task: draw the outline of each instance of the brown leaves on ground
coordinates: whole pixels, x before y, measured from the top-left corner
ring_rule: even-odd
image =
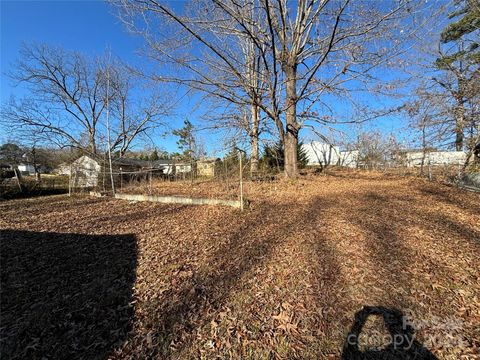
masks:
[[[480,347],[480,195],[413,179],[364,175],[352,178],[339,174],[325,177],[304,177],[295,182],[283,181],[261,184],[247,184],[248,196],[252,201],[251,210],[243,213],[231,208],[133,203],[116,200],[58,196],[0,203],[2,279],[2,353],[6,358],[25,357],[68,358],[73,354],[86,358],[255,358],[339,358],[356,312],[366,305],[400,309],[416,323],[416,339],[438,357],[446,359],[474,359]]]

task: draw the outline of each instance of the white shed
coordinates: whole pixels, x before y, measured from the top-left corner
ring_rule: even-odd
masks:
[[[72,183],[73,187],[94,187],[98,185],[99,176],[101,171],[101,165],[94,159],[88,156],[84,155],[76,160],[71,164],[72,174]]]

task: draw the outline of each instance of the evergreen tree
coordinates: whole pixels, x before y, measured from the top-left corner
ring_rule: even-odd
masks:
[[[8,163],[13,163],[15,164],[21,161],[24,151],[21,147],[16,144],[12,143],[6,143],[0,146],[0,160],[1,160]]]
[[[148,160],[152,161],[156,161],[160,159],[157,149],[155,148],[151,155],[150,154],[150,159]]]
[[[451,13],[448,17],[458,19],[449,25],[442,31],[440,42],[448,45],[434,63],[439,72],[439,77],[432,78],[452,100],[451,111],[451,116],[454,121],[453,132],[455,136],[454,144],[457,151],[463,151],[465,144],[470,151],[476,143],[476,121],[472,111],[478,101],[478,74],[480,62],[480,52],[478,38],[474,34],[479,31],[480,21],[480,0],[460,0],[455,3],[462,6],[458,10]],[[470,136],[465,143],[465,131],[470,131]]]
[[[280,141],[270,146],[265,146],[263,155],[261,160],[263,165],[271,169],[284,170],[284,152],[283,145]],[[303,142],[299,141],[297,145],[297,154],[298,164],[299,168],[305,168],[308,163],[308,157],[306,152],[303,146]]]
[[[451,70],[458,67],[455,63],[460,61],[477,64],[480,64],[480,44],[477,37],[469,37],[470,34],[480,29],[480,0],[464,0],[457,3],[464,3],[460,9],[449,14],[449,18],[453,19],[462,16],[458,20],[450,24],[442,31],[440,41],[444,44],[453,42],[457,43],[455,51],[445,54],[436,60],[435,65],[442,70]]]
[[[181,151],[180,156],[182,160],[187,160],[189,161],[194,159],[195,142],[195,138],[193,132],[193,126],[190,121],[186,119],[182,128],[175,130],[172,133],[180,139],[177,142],[178,147]]]

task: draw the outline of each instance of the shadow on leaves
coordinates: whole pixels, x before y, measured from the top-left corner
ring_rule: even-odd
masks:
[[[5,230],[0,232],[2,270],[1,275],[1,308],[2,318],[0,330],[1,340],[1,358],[12,359],[28,358],[69,359],[77,358],[106,359],[115,347],[122,345],[131,327],[132,313],[132,289],[135,279],[135,270],[137,262],[137,244],[134,235],[94,235],[49,233],[11,230]]]
[[[365,306],[363,309],[356,313],[354,322],[346,339],[343,349],[342,360],[438,360],[435,356],[419,342],[415,338],[414,329],[404,321],[405,317],[403,313],[396,309],[391,309],[383,307],[377,307]],[[381,316],[389,333],[390,342],[384,349],[369,349],[362,352],[359,348],[359,340],[364,326],[367,320],[371,316]]]

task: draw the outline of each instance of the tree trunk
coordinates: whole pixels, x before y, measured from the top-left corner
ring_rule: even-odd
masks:
[[[252,105],[251,110],[251,120],[250,143],[250,150],[251,154],[250,171],[252,178],[258,173],[259,163],[259,110],[257,105]]]
[[[463,127],[461,126],[457,123],[456,130],[456,134],[455,145],[456,151],[462,151],[463,149],[463,138],[464,136],[463,131]]]
[[[456,122],[455,131],[455,145],[456,151],[462,151],[463,149],[464,135],[464,130],[465,120],[464,122],[465,114],[465,110],[463,104],[461,104],[457,106],[455,113]]]
[[[425,123],[422,123],[422,155],[420,171],[420,175],[423,176],[424,174],[424,167],[426,156],[426,146],[427,148],[426,139],[426,134]]]
[[[252,136],[250,139],[251,160],[250,169],[251,177],[255,177],[258,172],[259,168],[259,153],[258,136]]]
[[[37,165],[36,156],[36,150],[34,146],[31,151],[32,155],[33,164],[35,176],[35,180],[38,184],[40,181],[40,173]]]
[[[298,135],[298,127],[296,119],[296,111],[297,91],[296,87],[297,65],[284,64],[284,69],[286,76],[286,128],[284,144],[285,175],[287,178],[296,178],[298,175],[297,153]]]
[[[96,145],[95,132],[96,131],[90,130],[89,133],[89,145],[90,151],[92,155],[96,155],[97,151]]]
[[[23,193],[23,188],[21,180],[21,174],[19,170],[18,171],[18,167],[14,166],[13,169],[15,174],[16,182],[17,180],[17,185],[19,189],[20,192]]]

